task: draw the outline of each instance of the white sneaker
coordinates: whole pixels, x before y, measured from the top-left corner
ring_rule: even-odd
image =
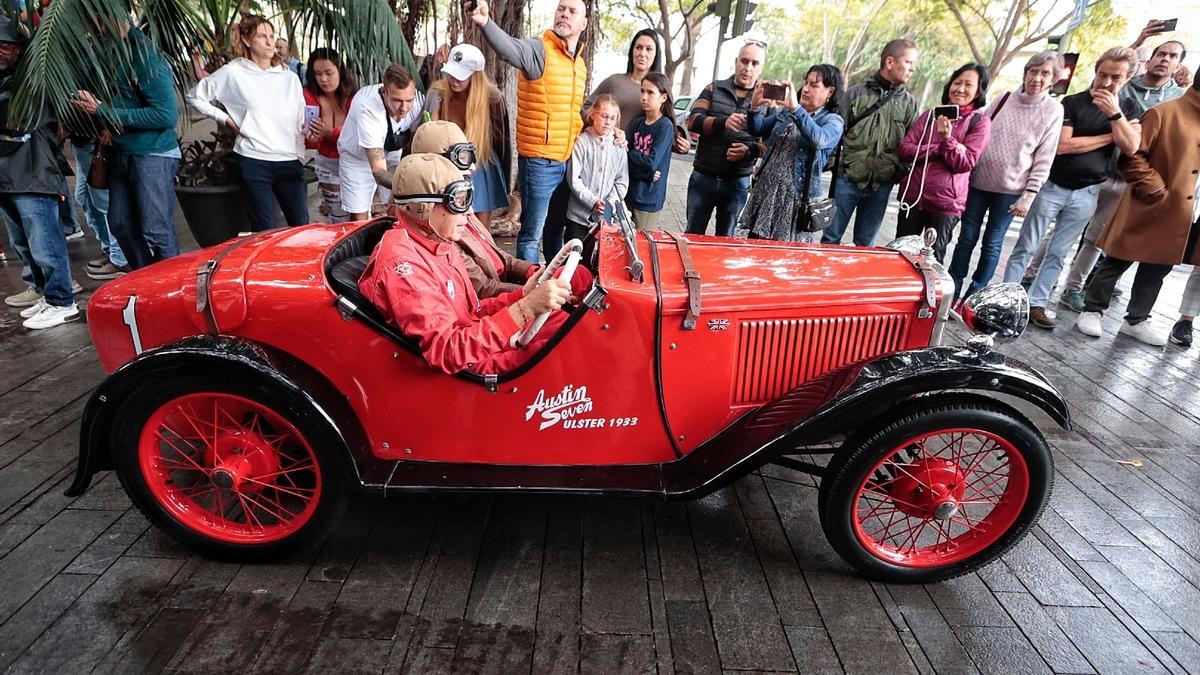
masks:
[[[1098,312],[1081,312],[1075,325],[1080,332],[1091,337],[1102,337],[1102,314]]]
[[[1146,344],[1153,346],[1162,346],[1166,345],[1169,337],[1168,333],[1161,331],[1155,329],[1151,320],[1147,319],[1135,325],[1125,322],[1120,326],[1119,332],[1133,337]]]
[[[24,327],[31,330],[50,328],[61,324],[79,319],[80,315],[76,303],[62,307],[45,304],[40,312],[22,322]]]
[[[76,229],[69,233],[64,235],[65,241],[71,241],[83,239],[85,235],[82,229]]]
[[[76,281],[72,280],[71,290],[73,294],[78,294],[83,292],[83,287]]]
[[[36,304],[21,310],[20,315],[23,319],[29,318],[40,312],[42,308],[46,306],[44,298],[38,300]]]

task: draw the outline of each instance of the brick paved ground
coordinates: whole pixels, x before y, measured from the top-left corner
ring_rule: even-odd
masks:
[[[15,672],[298,672],[688,672],[781,671],[828,672],[1200,672],[1200,394],[1196,350],[1153,349],[1112,334],[1093,342],[1070,330],[1070,312],[1056,333],[1034,331],[1004,350],[1044,371],[1069,398],[1078,429],[1066,434],[1038,415],[1054,449],[1059,474],[1051,506],[1032,535],[1000,562],[953,582],[928,586],[869,584],[848,571],[826,544],[817,521],[813,480],[789,470],[769,468],[698,502],[512,497],[358,499],[337,533],[317,554],[272,565],[241,566],[202,559],[170,541],[132,508],[113,475],[103,475],[87,495],[74,500],[61,496],[74,465],[82,404],[102,377],[83,323],[35,334],[24,333],[13,311],[0,312],[0,669]],[[667,221],[681,222],[686,162],[676,161]],[[1171,316],[1185,275],[1177,270],[1164,289],[1158,320]],[[70,244],[78,278],[91,290],[81,265],[96,247],[90,240]],[[18,268],[0,266],[0,293],[19,290]]]

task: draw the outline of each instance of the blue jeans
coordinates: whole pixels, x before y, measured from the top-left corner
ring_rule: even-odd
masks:
[[[566,163],[543,158],[518,157],[518,184],[521,197],[521,227],[517,237],[516,247],[517,257],[536,264],[539,260],[539,240],[541,239],[552,195],[564,180],[566,169]]]
[[[126,259],[119,245],[111,233],[108,225],[109,191],[92,188],[86,183],[92,162],[94,145],[79,145],[74,147],[76,170],[75,199],[84,211],[87,221],[107,258],[114,265],[120,267],[127,265]]]
[[[146,155],[131,155],[115,152],[108,172],[110,180],[108,222],[110,231],[133,269],[138,269],[158,261],[178,255],[179,249],[174,223],[175,197],[175,176],[180,159]]]
[[[1048,226],[1052,217],[1057,217],[1058,222],[1050,236],[1042,262],[1030,288],[1030,307],[1044,307],[1050,299],[1050,294],[1062,270],[1063,261],[1079,241],[1080,236],[1096,211],[1096,201],[1100,194],[1100,185],[1093,185],[1077,190],[1071,190],[1055,185],[1055,190],[1051,190],[1040,214]],[[1042,192],[1038,192],[1039,200],[1047,191],[1043,185]],[[1048,180],[1045,185],[1054,185]],[[1034,215],[1031,207],[1029,215]],[[1031,219],[1024,219],[1027,224]]]
[[[705,234],[711,217],[716,211],[715,236],[732,237],[737,217],[746,203],[751,177],[716,178],[694,170],[689,180],[687,199],[687,234]]]
[[[967,276],[972,253],[983,229],[983,241],[979,258],[971,283],[966,292],[968,296],[989,283],[994,274],[1006,233],[1014,217],[1008,210],[1022,195],[1011,195],[970,188],[959,228],[959,237],[948,272],[956,284],[956,291],[961,292],[963,282]],[[986,229],[983,223],[987,215]]]
[[[22,278],[29,286],[42,293],[47,303],[56,306],[70,306],[74,300],[66,242],[59,224],[59,198],[53,195],[0,193],[0,210],[13,247],[23,264]]]
[[[304,166],[298,160],[267,161],[238,156],[239,168],[251,231],[261,231],[274,228],[275,206],[276,200],[289,227],[309,223],[307,207],[307,190],[303,174]]]
[[[1042,242],[1052,221],[1056,219],[1061,227],[1063,222],[1084,219],[1084,226],[1096,208],[1096,192],[1092,192],[1089,200],[1087,190],[1068,190],[1047,180],[1030,206],[1030,210],[1021,226],[1021,231],[1016,237],[1016,244],[1008,257],[1008,264],[1004,266],[1004,281],[1013,283],[1025,278],[1025,272]]]
[[[831,244],[840,244],[851,217],[851,213],[856,213],[853,237],[853,243],[858,246],[874,246],[874,242],[882,223],[893,184],[883,184],[873,189],[863,189],[851,180],[839,175],[835,189],[835,201],[837,209],[832,225],[822,234],[822,243]]]

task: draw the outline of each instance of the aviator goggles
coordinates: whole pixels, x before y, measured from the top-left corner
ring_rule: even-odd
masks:
[[[456,143],[449,146],[445,152],[439,153],[451,161],[460,170],[465,171],[471,168],[476,162],[476,150],[474,145],[469,142],[464,143]]]
[[[467,212],[472,208],[474,188],[471,180],[464,179],[452,182],[445,188],[441,194],[420,194],[398,195],[394,197],[394,202],[398,204],[411,203],[426,203],[441,204],[450,212],[454,214],[462,214]]]

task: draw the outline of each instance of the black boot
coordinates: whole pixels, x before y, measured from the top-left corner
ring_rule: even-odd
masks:
[[[1181,319],[1174,324],[1170,334],[1170,342],[1189,349],[1192,344],[1193,339],[1192,330],[1193,332],[1192,320],[1187,320]]]

